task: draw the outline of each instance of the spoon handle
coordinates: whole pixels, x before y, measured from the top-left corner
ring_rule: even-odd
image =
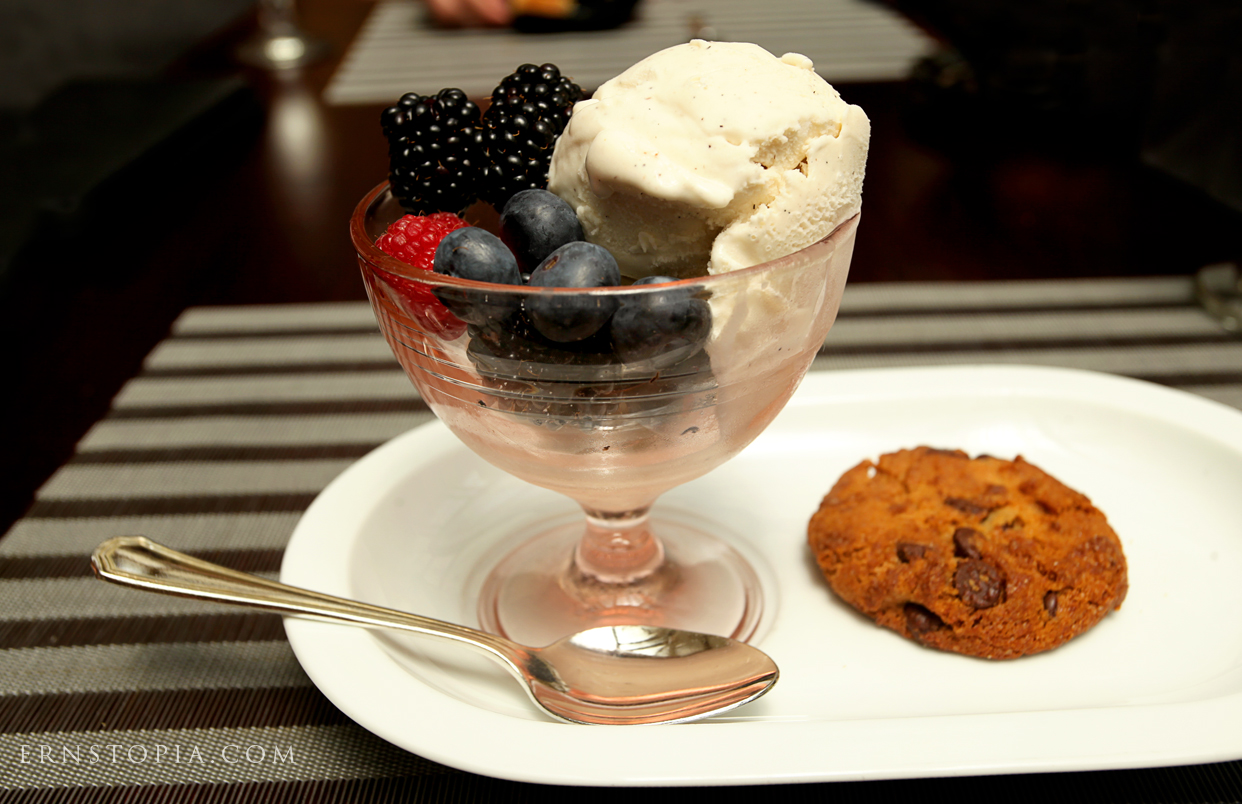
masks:
[[[359,625],[395,629],[452,640],[478,648],[501,660],[514,673],[522,677],[519,665],[528,657],[527,649],[501,637],[463,626],[291,586],[228,568],[184,554],[140,536],[122,536],[107,540],[94,551],[91,561],[95,574],[103,580],[147,591],[276,611],[285,614]]]

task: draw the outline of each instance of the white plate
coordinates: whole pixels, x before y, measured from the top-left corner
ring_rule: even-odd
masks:
[[[748,538],[743,548],[763,555],[773,617],[759,644],[781,667],[781,680],[767,697],[723,716],[684,726],[582,727],[542,719],[507,673],[468,650],[308,621],[286,621],[291,645],[311,678],[348,716],[384,739],[435,761],[471,772],[529,782],[596,785],[709,785],[961,775],[1187,764],[1242,757],[1242,470],[1242,413],[1212,402],[1138,381],[1085,372],[1031,367],[964,367],[813,373],[767,432],[731,463],[661,499],[665,508],[704,511]],[[921,648],[857,616],[829,593],[805,548],[805,522],[839,474],[865,457],[920,443],[1008,457],[1018,453],[1090,496],[1120,533],[1129,563],[1131,589],[1124,606],[1090,632],[1055,651],[1010,662],[988,662]],[[572,503],[511,478],[472,455],[438,422],[406,433],[361,460],[335,480],[305,513],[285,554],[283,581],[470,624],[479,581],[468,569],[496,547],[493,536],[502,529],[575,511]]]

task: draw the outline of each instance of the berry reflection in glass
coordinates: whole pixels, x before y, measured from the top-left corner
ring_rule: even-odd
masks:
[[[712,277],[581,290],[481,283],[420,271],[384,254],[373,243],[404,212],[383,184],[361,201],[351,220],[351,232],[374,313],[395,356],[435,414],[477,455],[516,477],[573,498],[586,512],[583,520],[548,530],[516,545],[490,571],[479,598],[480,626],[529,645],[547,644],[564,635],[596,625],[635,623],[664,625],[747,640],[754,635],[763,611],[763,592],[757,575],[740,553],[701,525],[661,519],[652,506],[663,492],[705,474],[739,452],[765,429],[795,391],[835,319],[852,254],[857,215],[814,246],[770,263]],[[570,340],[555,340],[572,327],[536,327],[540,313],[559,310],[581,318],[584,311],[598,313],[599,328]],[[458,326],[444,326],[446,312]]]

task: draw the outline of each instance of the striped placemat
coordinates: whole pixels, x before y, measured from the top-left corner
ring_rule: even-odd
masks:
[[[329,480],[376,446],[432,417],[396,365],[365,303],[189,309],[116,398],[111,412],[82,439],[75,456],[46,483],[29,513],[0,540],[0,791],[0,801],[431,801],[534,798],[539,786],[500,782],[449,769],[395,748],[350,722],[313,687],[290,651],[278,616],[122,590],[91,579],[87,557],[100,540],[133,532],[241,569],[273,575],[299,515]],[[1124,374],[1180,388],[1242,409],[1242,340],[1226,333],[1196,307],[1190,278],[856,285],[848,288],[840,317],[813,370],[962,363],[1016,363],[1072,367]],[[1095,789],[1139,784],[1145,801],[1238,800],[1242,795],[1242,763],[1229,763],[1171,770],[1027,777],[1020,789],[1065,798],[1068,784]],[[822,792],[849,800],[914,793],[904,782],[886,782]],[[1014,796],[1004,780],[967,779],[936,783],[974,794]],[[1151,793],[1164,784],[1169,798]]]
[[[684,0],[641,0],[636,20],[615,30],[566,34],[524,34],[509,30],[440,30],[426,25],[423,5],[415,0],[384,0],[375,6],[324,92],[330,104],[390,103],[410,90],[429,95],[444,87],[459,87],[473,97],[488,96],[501,78],[523,63],[554,63],[589,92],[647,55],[693,38],[754,42],[776,54],[799,52],[812,59],[818,72],[830,82],[899,80],[906,77],[913,62],[932,51],[933,41],[907,19],[881,4],[862,0]]]

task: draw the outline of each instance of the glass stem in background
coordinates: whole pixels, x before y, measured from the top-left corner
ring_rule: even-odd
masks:
[[[261,31],[271,36],[280,36],[299,35],[296,17],[296,8],[293,0],[259,0],[257,7],[258,23]]]
[[[299,26],[295,0],[259,0],[257,11],[258,28],[255,35],[241,45],[236,54],[243,63],[269,70],[285,70],[303,66],[324,58],[328,52],[328,46],[323,40],[306,35]]]

